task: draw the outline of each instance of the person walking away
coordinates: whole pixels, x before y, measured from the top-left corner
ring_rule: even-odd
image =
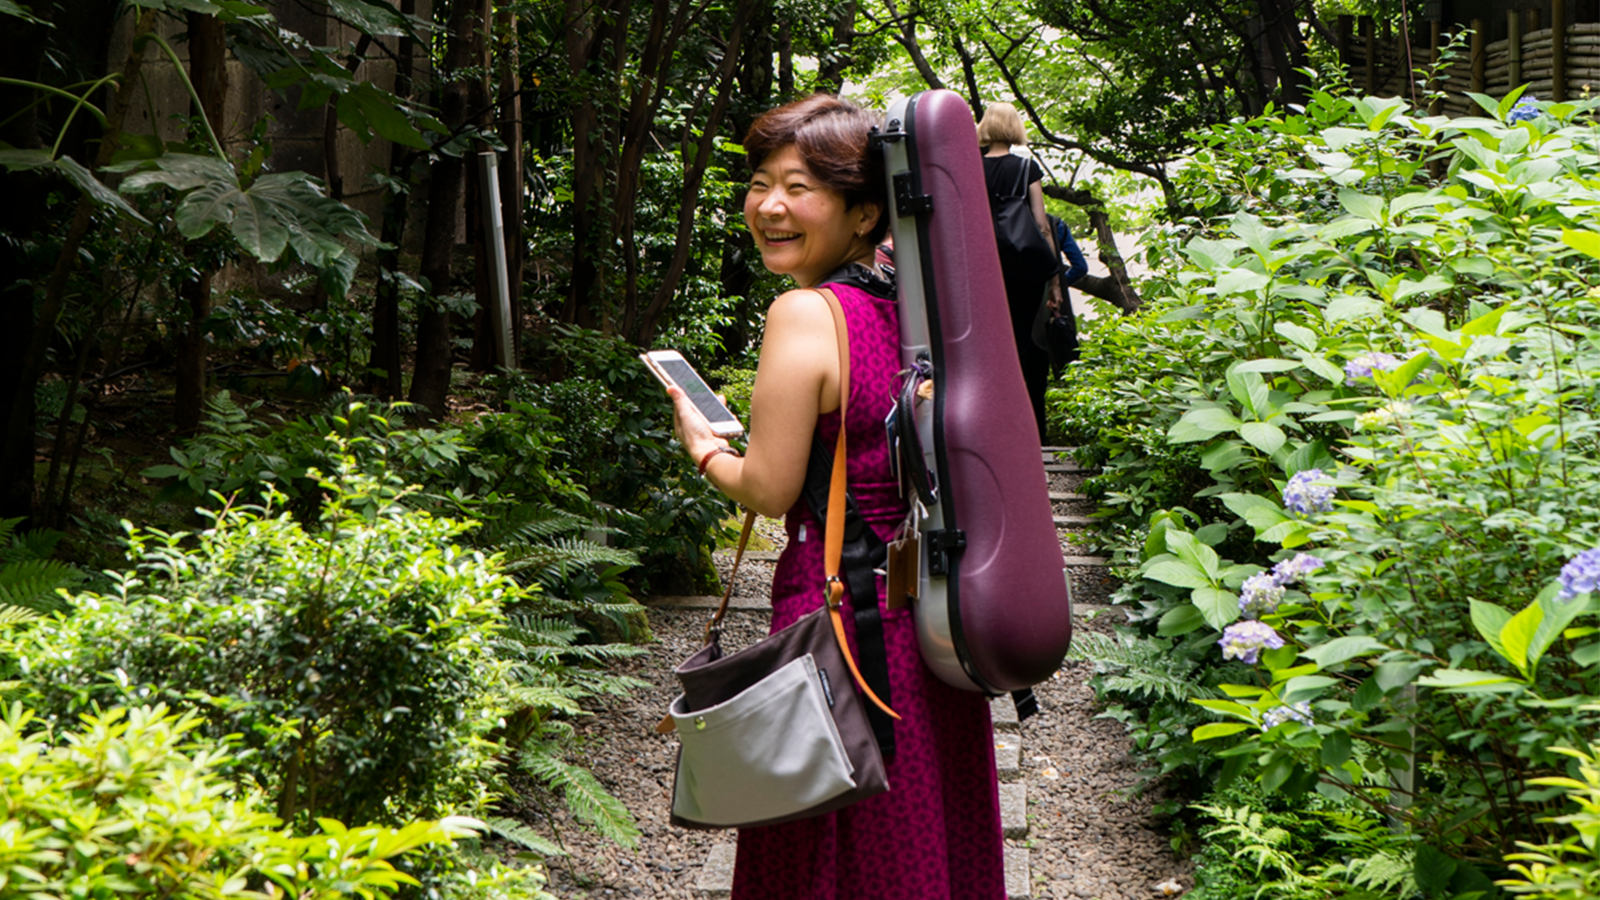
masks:
[[[766,516],[783,516],[788,539],[773,576],[771,629],[781,629],[822,604],[825,589],[823,526],[800,498],[814,435],[832,447],[840,427],[847,429],[848,483],[866,523],[886,542],[909,510],[891,470],[883,426],[900,372],[898,314],[892,272],[875,261],[875,250],[888,226],[882,159],[868,148],[869,133],[879,118],[834,96],[818,95],[768,111],[755,121],[743,143],[752,172],[744,206],[745,222],[768,270],[791,277],[797,287],[778,296],[769,307],[750,407],[749,440],[743,457],[715,435],[682,391],[673,390],[675,433],[708,480],[735,501]],[[881,615],[893,707],[903,718],[894,724],[895,751],[886,761],[889,791],[824,816],[739,831],[732,897],[736,900],[1003,900],[1006,895],[997,780],[988,703],[982,695],[946,686],[922,663],[910,608],[888,608],[882,576],[873,597],[848,596],[843,620],[854,647],[854,605],[875,602]],[[844,311],[849,351],[848,421],[839,422],[839,358],[833,314],[819,287],[835,293]]]
[[[1084,276],[1088,270],[1086,259],[1065,222],[1054,215],[1047,215],[1056,243],[1067,260],[1067,268],[1057,277],[1061,298],[1060,306],[1051,311],[1046,329],[1045,346],[1050,358],[1052,374],[1058,376],[1066,365],[1080,358],[1075,313],[1072,305],[1069,287]]]
[[[992,204],[999,200],[1025,195],[1039,231],[1056,251],[1045,213],[1041,183],[1044,172],[1035,160],[1012,153],[1013,148],[1026,148],[1027,138],[1022,120],[1011,103],[997,102],[988,105],[977,127],[977,136],[983,156],[985,176]],[[1059,284],[1054,277],[1060,269],[1021,272],[1015,265],[1004,268],[1003,275],[1020,364],[1042,445],[1045,439],[1045,394],[1050,372],[1049,353],[1035,344],[1032,338],[1033,326],[1042,297],[1051,310],[1059,308],[1062,296]]]

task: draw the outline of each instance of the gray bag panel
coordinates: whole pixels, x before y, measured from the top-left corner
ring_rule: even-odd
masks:
[[[673,802],[674,816],[713,827],[779,819],[820,805],[854,788],[853,769],[827,704],[813,657],[806,653],[729,700],[698,711],[689,711],[686,697],[679,695],[670,708],[682,746]]]

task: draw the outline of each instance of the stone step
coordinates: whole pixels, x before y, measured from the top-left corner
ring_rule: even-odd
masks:
[[[1002,821],[1003,836],[1010,839],[1026,838],[1028,831],[1026,793],[1026,783],[1003,783],[998,786]]]
[[[710,900],[730,897],[736,852],[736,844],[730,841],[713,845],[696,879],[693,889],[695,897]]]
[[[693,896],[707,900],[719,900],[730,897],[737,845],[731,841],[714,845],[709,852],[693,886]],[[1008,900],[1024,900],[1031,897],[1031,874],[1028,848],[1005,846],[1004,851],[1004,869]],[[1006,796],[1002,793],[1002,811],[1006,809]],[[1025,824],[1025,798],[1021,801],[1023,809],[1022,817]],[[1006,837],[1013,836],[1008,829]],[[1023,833],[1017,837],[1025,836],[1025,825]]]
[[[1005,880],[1008,900],[1028,900],[1031,896],[1031,875],[1028,848],[1006,846],[1004,853]]]
[[[1091,517],[1074,515],[1061,515],[1053,517],[1054,522],[1057,527],[1089,527],[1096,524],[1097,520]]]
[[[1088,501],[1090,498],[1086,494],[1075,492],[1065,492],[1049,491],[1049,499],[1054,502]]]
[[[639,598],[640,604],[648,608],[717,610],[722,599],[720,595],[659,595]],[[771,604],[767,597],[747,597],[735,596],[730,599],[729,610],[770,610]]]
[[[1081,473],[1094,471],[1094,469],[1082,466],[1075,461],[1067,460],[1068,461],[1046,462],[1044,466],[1045,473]]]
[[[1013,781],[1021,776],[1020,762],[1021,744],[1020,732],[1000,732],[994,734],[996,766],[998,775],[1001,781]]]
[[[1020,722],[1016,711],[1015,704],[1010,695],[994,698],[991,702],[991,718],[994,730],[998,732],[1008,732],[1013,733],[1020,730]]]
[[[1105,566],[1109,565],[1110,561],[1109,557],[1089,555],[1064,555],[1064,564],[1068,566]]]

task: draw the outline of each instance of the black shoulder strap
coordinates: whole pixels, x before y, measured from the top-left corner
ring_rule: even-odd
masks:
[[[861,516],[853,495],[847,492],[842,553],[840,567],[851,601],[854,617],[860,671],[868,686],[887,704],[892,706],[883,626],[877,602],[877,571],[887,564],[887,546]],[[828,496],[832,469],[832,453],[819,437],[814,437],[802,493],[808,507],[819,522],[827,521]],[[881,752],[886,758],[893,755],[895,742],[892,719],[873,704],[866,707]]]
[[[1019,173],[1015,195],[1019,197],[1025,198],[1027,194],[1028,177],[1031,173],[1031,159],[1020,157],[1016,157],[1013,153],[1012,158],[1020,161]]]

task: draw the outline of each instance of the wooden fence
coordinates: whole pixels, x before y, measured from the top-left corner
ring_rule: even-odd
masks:
[[[1518,85],[1528,84],[1525,96],[1558,101],[1581,99],[1600,89],[1600,23],[1563,24],[1559,1],[1550,26],[1524,31],[1525,13],[1507,13],[1507,38],[1489,43],[1482,40],[1484,21],[1473,20],[1468,45],[1445,66],[1434,86],[1446,91],[1446,98],[1432,112],[1454,116],[1481,114],[1480,107],[1464,94],[1469,90],[1499,98]],[[1356,90],[1372,95],[1422,99],[1425,86],[1414,70],[1430,71],[1448,37],[1434,22],[1429,34],[1411,36],[1427,38],[1428,45],[1411,47],[1408,60],[1406,46],[1399,36],[1375,35],[1372,19],[1340,16],[1337,34],[1340,54]],[[1565,40],[1554,39],[1564,33]]]

